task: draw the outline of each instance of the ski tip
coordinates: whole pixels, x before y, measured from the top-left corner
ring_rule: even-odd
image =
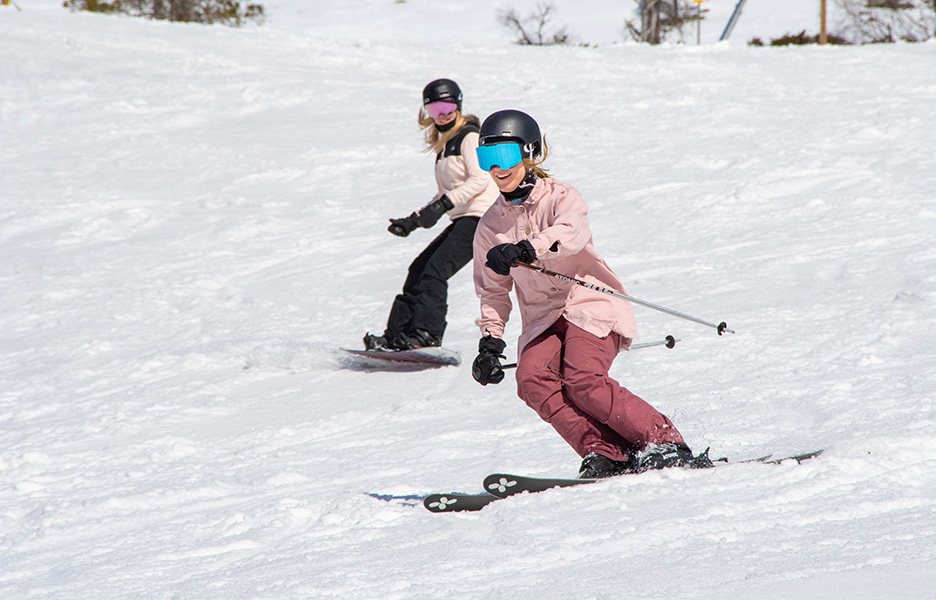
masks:
[[[814,451],[798,455],[787,457],[791,460],[795,460],[799,463],[819,456],[824,453],[824,449],[819,449]]]
[[[792,455],[785,456],[778,458],[767,459],[759,462],[762,462],[768,464],[779,464],[794,461],[798,464],[801,464],[806,461],[820,456],[824,451],[824,449],[819,449],[814,451]]]
[[[726,458],[712,459],[713,463],[736,464],[756,463],[765,464],[779,464],[792,461],[796,461],[798,465],[807,460],[820,456],[824,451],[824,449],[819,449],[814,451],[777,457],[773,454],[768,454],[754,458],[732,461]]]

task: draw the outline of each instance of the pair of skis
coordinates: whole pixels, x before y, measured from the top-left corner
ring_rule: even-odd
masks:
[[[492,502],[523,493],[535,493],[554,488],[561,488],[596,483],[604,479],[574,479],[529,477],[510,474],[496,473],[487,476],[483,483],[484,492],[479,494],[461,493],[436,493],[426,496],[423,500],[424,508],[437,513],[452,512],[479,511]],[[798,464],[820,455],[824,450],[816,451],[778,458],[768,455],[738,462],[747,463],[777,464],[794,461]],[[714,464],[728,464],[727,459],[722,459]]]

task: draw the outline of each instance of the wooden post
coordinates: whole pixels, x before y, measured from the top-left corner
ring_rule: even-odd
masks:
[[[660,0],[640,0],[641,14],[641,41],[655,45],[661,43],[661,35],[659,17],[660,8],[659,5]]]
[[[819,44],[824,45],[828,43],[827,32],[827,0],[820,0],[820,27]]]

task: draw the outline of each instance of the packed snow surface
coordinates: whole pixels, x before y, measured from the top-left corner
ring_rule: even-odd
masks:
[[[268,25],[235,30],[66,12],[57,0],[21,0],[0,12],[0,587],[5,599],[173,599],[437,598],[930,599],[936,597],[936,88],[936,44],[847,47],[749,48],[746,39],[815,27],[814,2],[795,1],[800,16],[752,2],[730,43],[715,43],[735,2],[712,0],[702,44],[649,47],[625,43],[621,2],[557,2],[558,15],[587,46],[520,48],[496,21],[499,2],[270,1]],[[462,353],[463,366],[401,372],[355,369],[339,348],[360,346],[363,333],[381,330],[409,263],[437,232],[421,230],[403,240],[386,233],[387,218],[406,215],[433,197],[432,156],[422,153],[416,118],[421,88],[434,77],[453,77],[465,91],[465,109],[482,117],[504,107],[533,114],[547,135],[552,175],[579,188],[588,203],[595,242],[631,295],[734,328],[735,336],[636,307],[643,342],[676,336],[679,344],[623,353],[611,374],[673,419],[694,449],[733,459],[825,449],[824,455],[801,465],[732,464],[707,471],[668,470],[496,502],[479,513],[439,515],[392,497],[475,490],[490,471],[574,477],[580,458],[516,396],[511,374],[500,386],[479,387],[469,373],[479,335],[470,268],[452,279],[446,346]],[[511,321],[507,337],[512,361],[520,326]]]

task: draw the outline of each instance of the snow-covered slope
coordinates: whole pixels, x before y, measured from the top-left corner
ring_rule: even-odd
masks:
[[[92,599],[187,598],[706,598],[933,598],[936,573],[936,161],[933,157],[936,46],[752,49],[740,44],[653,48],[608,43],[597,48],[519,48],[499,30],[464,24],[481,42],[458,38],[443,46],[385,15],[396,9],[435,20],[446,5],[459,25],[467,11],[460,3],[393,2],[270,2],[270,25],[238,31],[69,13],[48,3],[19,0],[23,10],[0,9],[0,574],[0,597]],[[465,108],[482,116],[501,108],[518,107],[536,116],[549,138],[552,174],[579,187],[590,206],[596,245],[635,296],[729,325],[739,332],[730,337],[641,308],[637,311],[644,342],[671,334],[683,340],[674,350],[652,348],[619,356],[612,375],[672,417],[694,448],[734,458],[826,448],[824,456],[800,466],[733,465],[706,472],[669,471],[504,501],[472,515],[441,515],[368,496],[476,489],[492,470],[573,476],[579,458],[516,397],[511,377],[499,386],[478,387],[465,367],[405,373],[348,370],[338,349],[381,327],[410,261],[434,234],[423,230],[402,241],[386,233],[387,218],[407,214],[433,196],[432,158],[422,153],[415,118],[422,86],[439,75],[457,79],[466,92]],[[447,345],[473,359],[477,303],[467,270],[452,280]]]

